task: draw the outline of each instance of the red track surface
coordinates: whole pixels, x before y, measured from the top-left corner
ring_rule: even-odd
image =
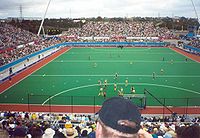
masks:
[[[181,54],[188,57],[193,60],[198,61],[196,62],[200,62],[200,56],[199,56],[192,54],[189,53],[182,50],[178,48],[174,48],[176,47],[170,49],[172,49],[173,50],[180,54]]]
[[[37,105],[17,104],[1,104],[0,107],[0,111],[19,111],[38,112],[63,112],[82,113],[95,113],[102,107],[100,106],[63,106],[55,105],[47,106]],[[23,79],[51,61],[65,52],[70,49],[65,47],[52,55],[44,59],[30,67],[16,75],[12,78],[12,82],[9,82],[8,80],[4,82],[0,85],[0,93],[4,92],[5,90],[19,82]],[[169,108],[174,112],[175,112],[179,114],[200,114],[200,108],[198,107],[187,107],[189,108],[183,107],[171,107],[173,108]],[[162,107],[148,107],[140,111],[143,114],[171,114],[170,112]],[[190,58],[196,61],[200,62],[200,57],[195,55],[190,54],[177,48],[172,48],[173,50]]]
[[[36,112],[55,112],[62,113],[66,112],[71,113],[94,113],[98,112],[101,107],[102,106],[68,106],[50,105],[52,106],[44,105],[46,106],[40,105],[36,105],[18,104],[1,104],[0,110],[3,111],[19,111]],[[168,108],[170,109],[174,112],[180,114],[200,114],[200,108],[198,107],[187,107],[189,108],[183,107],[171,107],[173,108]],[[163,108],[158,106],[159,107],[148,107],[142,110],[141,111],[142,114],[171,114],[167,109]]]
[[[0,93],[4,92],[7,89],[16,84],[22,80],[26,77],[28,76],[43,66],[47,64],[51,61],[59,56],[68,50],[70,48],[66,48],[66,47],[58,51],[50,56],[46,58],[45,58],[39,62],[35,64],[34,64],[30,67],[26,69],[12,77],[12,81],[11,82],[8,80],[4,81],[0,86]]]

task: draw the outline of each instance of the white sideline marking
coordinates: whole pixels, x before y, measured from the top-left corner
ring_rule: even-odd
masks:
[[[102,51],[102,53],[99,49],[98,52],[93,51],[87,52],[82,51],[84,52],[76,52],[78,51],[74,52],[68,53],[68,55],[80,55],[81,54],[82,55],[95,54],[93,53],[97,54],[101,54],[101,53],[105,55],[106,54],[110,54],[111,52],[112,55],[121,54],[139,54],[143,53],[151,55],[162,55],[167,53],[165,52],[158,52],[160,53],[156,52],[146,52],[147,51],[149,50],[144,50],[140,51],[142,50],[138,51],[140,50],[136,51]],[[170,52],[167,54],[171,54],[172,55],[177,53]]]
[[[54,60],[53,63],[72,63],[76,62],[78,63],[80,62],[85,63],[96,62],[111,63],[115,62],[120,63],[128,63],[133,62],[133,64],[136,63],[170,63],[170,61],[155,61],[139,60],[130,60],[132,59],[128,60],[94,60],[90,59],[92,60]],[[194,64],[194,62],[177,61],[176,61],[173,61],[173,63],[179,63],[190,64]]]
[[[43,75],[35,74],[30,76],[35,77],[112,77],[112,76],[114,77],[113,73],[112,75],[101,74],[91,75],[87,74],[83,75],[75,75],[77,74],[68,75],[70,74],[66,75],[45,75],[45,76]],[[196,75],[156,75],[157,78],[199,78],[200,76]],[[152,77],[152,75],[137,75],[131,74],[129,75],[120,75],[118,76],[127,77]]]

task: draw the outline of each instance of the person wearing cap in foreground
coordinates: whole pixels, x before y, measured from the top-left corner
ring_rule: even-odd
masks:
[[[141,119],[141,115],[139,111],[135,105],[128,99],[124,99],[123,97],[113,97],[109,99],[108,99],[103,103],[102,107],[98,113],[99,114],[99,118],[97,121],[96,134],[96,138],[152,138],[152,135],[145,131],[141,129],[140,128]]]

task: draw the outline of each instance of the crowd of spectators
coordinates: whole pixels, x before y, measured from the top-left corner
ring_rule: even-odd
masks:
[[[0,60],[0,66],[1,66],[14,61],[23,57],[30,54],[34,53],[43,49],[61,42],[60,40],[45,40],[39,39],[41,40],[35,41],[31,44],[27,44],[23,45],[23,47],[18,48],[14,48],[5,50],[2,52],[0,54],[1,59]]]
[[[191,122],[195,123],[200,122],[200,117],[195,117],[197,116],[192,117],[184,116],[186,115],[178,116],[177,115],[173,117],[171,116],[163,116],[165,117],[161,116],[157,116],[149,117],[151,116],[147,117],[142,117],[142,120],[145,122],[175,122],[179,123],[184,122]]]
[[[41,50],[45,48],[62,42],[58,39],[45,39],[27,31],[15,27],[5,23],[1,23],[0,21],[0,66],[4,65],[8,63],[12,62],[25,56],[36,52]]]
[[[40,38],[36,35],[28,31],[22,30],[21,28],[17,28],[11,25],[1,22],[0,23],[0,50],[8,48],[14,48],[19,45],[26,44],[30,42],[32,42],[39,39]]]
[[[186,39],[181,39],[184,41],[180,41],[178,44],[178,48],[179,47],[185,51],[192,54],[196,55],[200,55],[200,51],[199,53],[200,47],[200,38],[196,37],[198,38],[189,38],[185,40]]]
[[[200,38],[198,39],[199,38],[195,39],[191,39],[190,43],[188,44],[191,46],[196,48],[200,48]]]
[[[0,124],[1,130],[4,130],[4,138],[11,137],[21,136],[22,137],[28,136],[32,136],[32,138],[39,138],[43,136],[43,138],[53,138],[53,134],[55,138],[73,137],[77,136],[82,138],[88,136],[92,136],[90,137],[94,138],[95,133],[94,132],[96,126],[95,123],[94,119],[91,118],[91,115],[69,114],[52,114],[38,113],[16,112],[1,112],[0,119]]]
[[[173,32],[166,28],[156,27],[153,22],[148,21],[144,22],[134,21],[109,21],[111,22],[100,21],[98,22],[90,21],[86,23],[81,27],[77,28],[71,28],[67,31],[65,33],[70,36],[90,37],[92,36],[97,37],[113,37],[117,36],[128,37],[158,37],[169,38],[174,37],[174,36]]]
[[[14,112],[2,111],[0,114],[0,125],[1,135],[5,138],[10,138],[14,137],[19,136],[24,138],[26,136],[34,138],[49,138],[64,138],[68,137],[72,138],[76,137],[81,138],[95,138],[96,122],[97,117],[93,115],[89,114],[82,115],[80,114],[70,114],[72,113],[64,114],[61,113],[57,114],[38,113],[18,112]],[[154,116],[142,116],[141,128],[152,135],[152,137],[169,138],[176,138],[182,129],[186,129],[189,127],[198,127],[199,130],[200,117],[190,117],[186,119],[186,116],[179,116],[175,117],[169,116],[164,117]]]
[[[65,37],[65,41],[94,41],[94,39],[88,40],[82,39],[79,37],[107,37],[109,38],[105,38],[95,39],[95,41],[99,41],[103,42],[108,41],[130,41],[125,38],[129,36],[142,37],[147,37],[160,36],[164,37],[173,35],[171,31],[170,32],[167,28],[163,28],[155,27],[152,22],[127,22],[129,21],[124,22],[120,21],[116,22],[95,22],[91,21],[84,24],[82,28],[71,28],[67,31],[65,35],[68,36],[73,36],[71,37]],[[29,32],[2,22],[0,24],[0,65],[1,66],[11,62],[23,57],[27,55],[35,52],[52,45],[61,42],[57,40],[45,40],[38,36],[34,34]],[[77,37],[72,37],[74,36],[79,36]]]
[[[156,26],[153,22],[149,21],[88,21],[83,25],[75,28],[71,28],[67,31],[65,31],[64,36],[60,37],[63,41],[72,42],[86,42],[84,41],[107,42],[124,41],[129,42],[136,41],[133,39],[127,39],[127,37],[141,37],[145,38],[150,37],[150,38],[154,37],[158,37],[160,39],[147,39],[135,40],[138,41],[161,41],[166,38],[176,38],[175,34],[172,31],[165,27]],[[61,41],[55,39],[51,40],[47,40],[32,33],[13,26],[3,22],[0,22],[0,66],[4,65],[27,55],[35,52],[57,43],[60,43]],[[191,41],[191,45],[198,48],[200,47],[200,42],[197,38]],[[92,37],[89,39],[84,39],[84,37]]]
[[[149,38],[150,39],[144,38],[134,38],[128,39],[125,37],[103,37],[105,38],[101,37],[103,38],[99,37],[93,37],[87,38],[74,36],[68,37],[65,35],[61,37],[64,39],[63,40],[67,42],[162,42],[162,39],[158,38],[159,39],[155,39]]]

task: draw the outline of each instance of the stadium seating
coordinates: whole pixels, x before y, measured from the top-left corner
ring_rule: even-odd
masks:
[[[60,133],[67,137],[71,133],[74,137],[77,136],[82,137],[80,136],[85,135],[91,138],[95,135],[96,124],[95,121],[97,119],[95,115],[69,114],[65,114],[61,113],[57,114],[38,113],[18,112],[0,112],[0,130],[1,136],[4,136],[4,138],[15,136],[19,134],[26,135],[35,135],[37,130],[37,134],[42,136],[46,134],[47,129],[54,134]],[[177,132],[180,136],[179,129],[183,127],[186,128],[195,126],[199,128],[200,117],[189,117],[184,115],[182,116],[178,116],[174,117],[170,116],[165,116],[164,118],[161,116],[143,116],[142,119],[141,128],[154,136],[155,135],[162,137],[164,137],[167,135],[173,137],[177,135]]]

